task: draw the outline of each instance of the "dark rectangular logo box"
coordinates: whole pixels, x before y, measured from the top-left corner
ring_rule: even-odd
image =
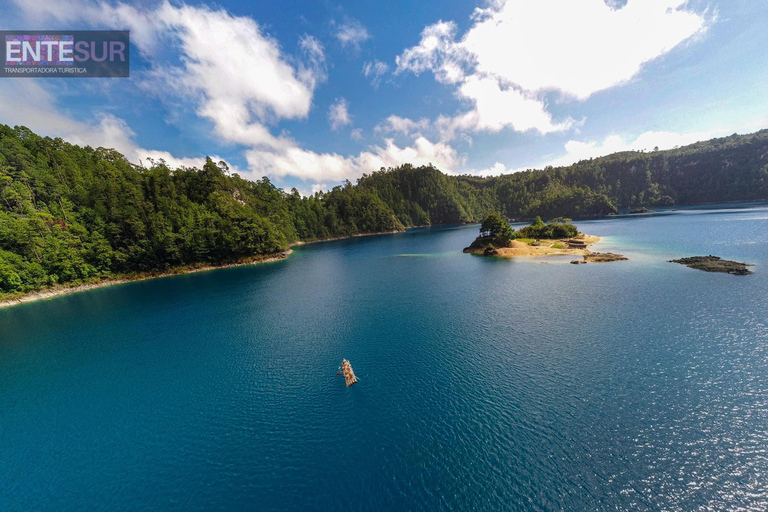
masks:
[[[0,77],[129,77],[130,44],[128,31],[22,31],[0,31]]]

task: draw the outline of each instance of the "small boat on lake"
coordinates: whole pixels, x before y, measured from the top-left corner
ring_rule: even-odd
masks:
[[[345,379],[346,385],[348,387],[358,382],[358,380],[356,377],[349,361],[345,359],[342,360],[341,368]]]

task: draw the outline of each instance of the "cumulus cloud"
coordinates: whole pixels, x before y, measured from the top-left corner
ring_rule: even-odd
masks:
[[[452,116],[439,116],[433,121],[423,117],[417,121],[392,114],[374,128],[376,133],[397,133],[408,136],[423,134],[429,134],[444,142],[448,142],[458,138],[472,144],[472,139],[466,132],[498,132],[505,128],[511,128],[517,131],[535,130],[542,134],[566,130],[578,123],[569,117],[560,121],[555,121],[544,103],[511,86],[505,88],[495,79],[472,77],[468,78],[457,90],[457,96],[471,101],[475,108],[466,112]]]
[[[431,124],[429,120],[425,118],[415,121],[409,118],[406,118],[395,115],[390,115],[385,121],[377,125],[373,130],[377,133],[399,133],[403,135],[410,136],[419,135],[430,128]]]
[[[132,29],[132,40],[153,65],[152,70],[146,74],[143,85],[146,90],[178,101],[179,97],[195,106],[197,114],[211,121],[217,134],[226,141],[247,145],[282,146],[290,142],[271,134],[268,124],[277,120],[306,118],[310,111],[315,86],[325,79],[323,46],[312,36],[302,36],[299,45],[303,59],[293,59],[282,52],[276,40],[264,33],[259,25],[252,19],[203,6],[173,5],[167,1],[143,10],[120,3],[77,1],[62,9],[50,2],[26,0],[17,4],[35,19],[44,19],[46,15],[54,20],[68,22],[85,20],[107,27]],[[170,59],[158,49],[163,45],[178,52],[178,59]]]
[[[687,9],[685,0],[628,0],[625,5],[608,5],[602,0],[498,0],[474,12],[470,29],[460,38],[456,22],[442,20],[423,29],[419,44],[406,50],[396,58],[396,74],[432,72],[437,81],[454,86],[456,95],[471,105],[471,110],[440,121],[444,137],[456,136],[458,130],[473,131],[497,131],[509,127],[517,131],[535,130],[543,134],[566,130],[575,124],[572,119],[554,120],[542,98],[544,94],[555,90],[562,98],[585,99],[597,92],[623,83],[636,76],[644,64],[666,53],[686,40],[707,29],[707,18]]]
[[[163,160],[172,167],[201,167],[205,162],[205,156],[181,157],[174,155],[167,151],[143,148],[136,144],[134,131],[122,119],[105,112],[97,112],[94,119],[89,122],[75,120],[62,111],[49,88],[43,87],[35,78],[21,81],[10,81],[0,88],[0,121],[12,125],[24,125],[39,134],[55,137],[60,137],[68,142],[84,146],[113,148],[120,152],[132,163],[138,164],[148,159]],[[211,156],[216,161],[224,159],[218,156]]]
[[[178,73],[167,74],[167,68],[161,71],[167,79],[166,83],[181,94],[186,94],[198,102],[198,114],[213,122],[218,134],[233,142],[250,145],[265,145],[276,147],[285,143],[271,135],[265,124],[274,119],[304,118],[309,114],[315,85],[324,78],[318,67],[323,63],[322,48],[316,40],[308,37],[302,38],[301,47],[310,60],[297,69],[290,64],[275,40],[263,33],[256,22],[246,17],[235,17],[224,11],[214,11],[204,7],[172,6],[166,2],[156,14],[162,24],[173,31],[184,57]]]
[[[335,36],[341,44],[343,48],[348,48],[358,51],[360,48],[361,44],[371,38],[371,37],[367,29],[359,21],[352,19],[345,20],[345,22],[338,26]]]
[[[664,54],[706,27],[706,19],[702,16],[685,8],[686,0],[630,0],[621,8],[609,6],[602,0],[539,0],[532,2],[509,0],[501,5],[476,12],[474,25],[466,34],[460,45],[476,58],[476,73],[489,74],[510,81],[529,91],[553,89],[583,100],[595,92],[623,83],[637,74],[643,64]],[[498,48],[510,48],[510,52],[499,52]],[[545,34],[557,34],[556,39]]]
[[[299,44],[303,59],[298,62],[299,67],[298,76],[302,82],[312,84],[313,88],[317,83],[324,82],[327,78],[325,59],[325,51],[323,45],[314,37],[306,34],[300,38]]]
[[[494,165],[486,169],[469,171],[469,174],[486,177],[491,176],[498,176],[503,174],[507,174],[515,171],[507,168],[505,165],[497,161]]]
[[[363,67],[363,73],[365,77],[370,79],[370,83],[376,90],[380,84],[383,77],[389,70],[389,66],[383,62],[375,59],[372,61],[366,62]]]
[[[283,190],[287,193],[292,193],[292,189],[294,188],[298,191],[300,195],[306,197],[313,196],[315,193],[329,190],[331,188],[328,183],[312,183],[309,187],[301,186],[293,187],[290,189],[287,187],[283,187]]]
[[[23,80],[7,80],[0,89],[0,120],[10,125],[23,125],[38,133],[63,138],[72,143],[90,145],[94,147],[110,147],[124,149],[130,146],[129,142],[133,134],[124,123],[120,123],[112,116],[100,113],[92,123],[84,123],[73,119],[58,109],[56,101],[49,88],[45,87],[36,79],[27,79]]]
[[[415,166],[431,164],[446,172],[450,172],[464,165],[466,161],[465,157],[460,155],[449,145],[442,143],[433,143],[424,137],[418,137],[411,146],[400,147],[391,139],[385,139],[385,146],[372,146],[355,156],[346,157],[333,153],[318,153],[297,147],[291,147],[282,152],[250,150],[245,153],[250,168],[280,178],[291,176],[310,182],[339,181],[346,179],[355,179],[365,173],[410,162]]]
[[[337,98],[335,102],[329,107],[328,114],[328,120],[332,130],[336,131],[343,127],[351,124],[352,120],[348,110],[348,103],[346,99],[342,98]]]
[[[480,77],[476,74],[466,78],[458,89],[458,95],[471,101],[474,105],[474,109],[468,113],[453,119],[453,126],[449,125],[449,129],[463,128],[468,130],[497,132],[508,126],[519,132],[535,130],[543,134],[565,130],[571,127],[574,122],[571,117],[556,123],[543,102],[525,91],[510,85],[505,86],[496,78]]]
[[[145,55],[153,54],[160,49],[160,36],[154,21],[147,11],[138,9],[129,4],[121,3],[112,4],[85,0],[73,0],[69,2],[52,2],[45,0],[10,0],[23,12],[28,25],[37,29],[50,29],[49,22],[53,20],[60,22],[79,25],[90,22],[95,26],[110,27],[131,30],[131,42],[137,46]]]
[[[439,82],[446,83],[456,83],[461,81],[466,74],[465,69],[473,63],[473,56],[456,40],[458,27],[454,21],[445,22],[441,21],[427,27],[422,31],[420,43],[416,46],[406,49],[396,60],[397,67],[395,72],[399,74],[407,70],[417,75],[430,70]]]
[[[437,80],[446,83],[459,83],[472,74],[493,76],[516,85],[527,91],[557,90],[583,100],[596,92],[627,81],[637,74],[643,64],[666,53],[707,26],[707,18],[685,8],[686,0],[630,0],[622,7],[606,5],[605,0],[508,0],[493,3],[487,9],[477,9],[473,16],[474,24],[458,41],[456,23],[441,21],[426,27],[417,46],[406,49],[396,60],[398,73],[409,71],[417,74],[427,71],[433,72]]]

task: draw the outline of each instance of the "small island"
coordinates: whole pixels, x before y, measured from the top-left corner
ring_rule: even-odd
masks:
[[[585,264],[589,262],[594,262],[598,263],[615,261],[619,261],[628,260],[628,258],[623,255],[608,252],[604,253],[595,252],[593,253],[589,253],[584,255],[583,260],[574,260],[570,262],[573,264]]]
[[[589,246],[599,241],[599,237],[587,235],[579,232],[577,227],[573,224],[571,219],[559,217],[545,222],[538,216],[531,225],[515,231],[504,217],[496,213],[492,213],[485,218],[481,225],[479,236],[462,252],[480,255],[506,257],[529,256],[575,255],[587,257],[596,254],[589,251]],[[619,254],[620,259],[627,259]],[[610,261],[604,259],[595,261]]]
[[[735,275],[746,275],[754,273],[746,267],[751,266],[751,264],[720,259],[720,257],[710,255],[706,256],[699,256],[683,258],[669,261],[669,262],[683,264],[690,268],[711,272],[718,272],[727,273]]]

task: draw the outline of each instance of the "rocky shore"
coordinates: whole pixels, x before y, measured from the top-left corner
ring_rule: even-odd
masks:
[[[711,272],[719,272],[737,275],[746,275],[754,273],[746,267],[752,266],[751,264],[721,259],[720,257],[710,255],[706,256],[700,256],[690,257],[673,260],[669,260],[669,262],[683,264],[690,268]]]
[[[592,262],[597,262],[595,263],[618,261],[628,260],[628,258],[623,255],[614,253],[603,253],[596,252],[592,253],[584,254],[583,260],[575,260],[570,263],[576,264]]]

